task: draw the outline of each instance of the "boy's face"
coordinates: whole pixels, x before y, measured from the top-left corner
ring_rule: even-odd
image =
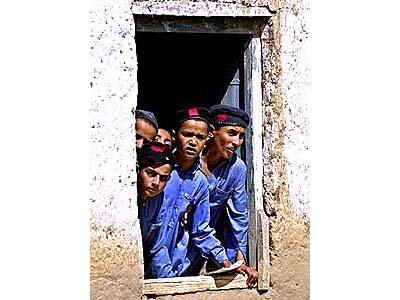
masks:
[[[136,149],[140,149],[145,141],[149,141],[153,140],[157,133],[155,127],[145,120],[141,118],[137,118],[135,128],[136,126]]]
[[[222,126],[214,131],[214,136],[213,145],[221,156],[225,159],[231,158],[237,149],[239,149],[243,143],[245,135],[245,128],[238,126]]]
[[[208,135],[208,125],[203,121],[193,119],[189,119],[181,124],[177,134],[177,149],[178,153],[187,159],[194,159],[199,156],[200,152],[204,147],[206,143]]]
[[[148,167],[144,168],[140,171],[138,175],[139,185],[139,194],[140,198],[144,200],[149,197],[153,197],[157,195],[162,192],[166,185],[170,177],[171,169],[171,165],[167,164],[157,167]]]
[[[155,142],[156,141],[163,144],[169,148],[170,149],[172,149],[173,141],[173,139],[169,131],[165,130],[166,129],[159,128],[157,134],[155,138]]]

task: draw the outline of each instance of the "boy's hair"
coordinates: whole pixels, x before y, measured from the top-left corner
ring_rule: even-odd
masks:
[[[151,112],[143,110],[136,110],[136,114],[132,108],[132,113],[135,114],[135,118],[137,119],[140,118],[145,120],[146,121],[156,129],[156,132],[158,129],[158,123],[156,118],[154,114]]]

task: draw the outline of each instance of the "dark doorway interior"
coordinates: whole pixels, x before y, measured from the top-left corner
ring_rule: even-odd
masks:
[[[238,106],[243,108],[243,54],[251,38],[250,35],[181,33],[159,33],[137,32],[136,37],[138,60],[138,109],[150,110],[155,114],[161,126],[165,128],[171,127],[173,118],[177,110],[194,106],[200,106],[209,107],[218,103],[224,103]]]

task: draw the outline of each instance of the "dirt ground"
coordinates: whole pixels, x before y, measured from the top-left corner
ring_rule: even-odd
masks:
[[[277,211],[276,216],[270,218],[270,239],[271,279],[269,291],[261,295],[255,290],[233,290],[214,292],[203,292],[171,296],[157,297],[156,300],[182,300],[186,299],[201,300],[231,300],[235,299],[240,300],[262,299],[269,300],[305,300],[310,299],[309,268],[309,231],[310,226],[307,218],[295,215],[285,209]],[[140,265],[136,251],[130,247],[115,247],[123,242],[107,240],[101,243],[95,240],[91,243],[91,299],[131,299],[132,295],[137,295],[137,299],[148,299],[140,293],[142,284],[139,278],[140,270],[138,269]]]
[[[269,291],[266,296],[267,299],[282,300],[303,300],[310,299],[310,277],[309,264],[310,260],[309,226],[309,220],[302,217],[288,217],[288,214],[284,214],[280,219],[279,224],[277,218],[272,219],[271,234],[272,241],[271,250],[271,286]]]

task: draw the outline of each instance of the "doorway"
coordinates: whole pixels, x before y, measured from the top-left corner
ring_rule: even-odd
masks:
[[[160,126],[170,128],[176,111],[193,106],[200,106],[209,108],[213,105],[221,103],[244,108],[243,77],[243,62],[244,52],[252,36],[245,35],[213,34],[169,33],[137,32],[136,37],[138,60],[138,109],[152,111],[160,122]]]

